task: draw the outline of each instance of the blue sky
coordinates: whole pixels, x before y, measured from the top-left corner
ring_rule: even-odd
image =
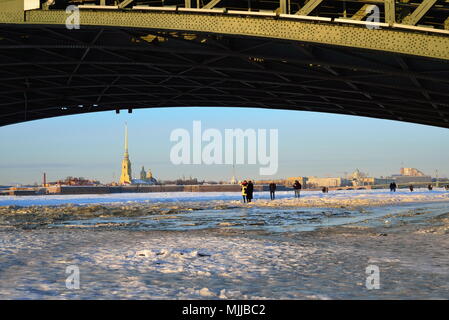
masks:
[[[279,129],[279,169],[275,177],[300,176],[344,176],[357,168],[375,176],[384,176],[399,172],[400,166],[415,167],[433,176],[438,168],[440,176],[449,176],[449,130],[445,129],[394,121],[319,113],[262,109],[216,108],[171,108],[134,110],[131,115],[123,111],[118,115],[113,111],[48,119],[0,127],[0,185],[41,182],[43,172],[47,172],[48,180],[52,181],[69,176],[81,176],[107,182],[118,180],[123,152],[123,126],[126,121],[129,127],[129,151],[135,178],[143,165],[151,170],[157,179],[172,179],[190,175],[202,179],[229,180],[233,169],[228,165],[173,165],[169,159],[170,150],[174,143],[169,140],[171,131],[177,128],[184,128],[192,132],[192,120],[201,120],[203,128],[231,129],[236,128]],[[259,165],[241,165],[236,167],[238,178],[258,178]]]

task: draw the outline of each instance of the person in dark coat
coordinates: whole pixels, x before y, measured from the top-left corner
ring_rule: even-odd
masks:
[[[300,184],[298,180],[295,180],[294,184],[293,185],[294,190],[295,194],[295,198],[299,198],[300,196],[300,191],[302,188],[301,182]]]
[[[430,183],[428,186],[428,190],[431,191],[432,191],[433,187]]]
[[[392,192],[396,192],[396,190],[397,186],[395,182],[391,182],[393,183],[390,183],[390,191]]]
[[[275,196],[276,184],[273,182],[269,184],[270,198],[272,200],[276,199],[275,198]]]
[[[254,186],[251,180],[248,182],[247,189],[247,201],[248,203],[251,202],[252,198],[253,198],[253,194]]]
[[[409,188],[412,193],[414,189],[413,185],[410,185]]]

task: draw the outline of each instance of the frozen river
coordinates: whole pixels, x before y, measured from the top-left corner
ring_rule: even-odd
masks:
[[[128,299],[332,299],[449,298],[449,199],[444,191],[429,192],[422,191],[412,194],[406,192],[394,194],[382,191],[349,191],[324,195],[317,193],[307,195],[299,201],[289,198],[289,194],[280,194],[279,200],[270,203],[262,194],[254,204],[244,206],[235,199],[213,195],[180,194],[174,202],[163,194],[143,198],[142,194],[108,197],[107,201],[90,196],[41,197],[0,198],[0,299]],[[380,290],[366,289],[366,268],[372,264],[380,269]],[[76,266],[80,272],[80,289],[67,289],[66,284],[68,266]]]

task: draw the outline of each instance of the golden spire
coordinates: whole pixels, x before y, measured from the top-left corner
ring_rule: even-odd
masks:
[[[128,131],[127,122],[125,122],[125,151],[124,156],[126,157],[130,156],[128,154]]]
[[[120,180],[120,184],[131,184],[132,182],[131,163],[129,159],[128,148],[128,130],[127,123],[125,123],[125,150],[124,157],[122,161],[122,167]]]

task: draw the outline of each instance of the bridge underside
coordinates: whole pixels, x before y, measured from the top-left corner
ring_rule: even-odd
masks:
[[[244,107],[298,110],[334,113],[404,121],[449,128],[449,65],[447,61],[395,53],[295,41],[230,35],[205,34],[198,32],[168,32],[140,28],[85,26],[79,30],[69,30],[57,25],[0,25],[0,126],[50,117],[111,110],[164,107],[211,106]]]

